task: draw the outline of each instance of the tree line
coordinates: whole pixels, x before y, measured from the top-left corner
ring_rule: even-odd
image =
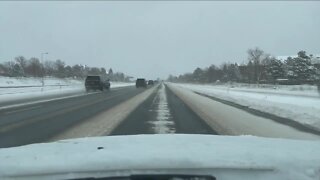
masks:
[[[59,59],[55,61],[48,60],[43,63],[40,62],[38,58],[33,57],[28,59],[22,56],[18,56],[12,61],[8,61],[0,64],[0,76],[17,77],[42,77],[47,76],[61,78],[69,78],[82,79],[89,75],[103,75],[108,77],[112,81],[121,81],[128,82],[130,79],[130,77],[120,72],[113,72],[112,67],[108,71],[102,67],[91,67],[84,65],[77,64],[72,66],[68,65],[63,61]]]
[[[229,82],[255,83],[276,84],[301,84],[305,83],[310,84],[315,84],[320,81],[320,63],[312,63],[313,55],[307,55],[306,51],[299,51],[296,57],[289,57],[285,60],[281,60],[266,53],[257,47],[247,51],[248,55],[248,62],[240,65],[236,63],[224,63],[219,67],[214,65],[204,68],[197,68],[192,72],[177,76],[170,75],[167,80],[172,82],[199,83]]]

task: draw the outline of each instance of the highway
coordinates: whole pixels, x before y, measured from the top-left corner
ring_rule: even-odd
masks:
[[[51,100],[38,103],[26,103],[26,105],[8,108],[2,108],[0,111],[0,147],[3,148],[50,141],[53,139],[57,140],[67,138],[62,135],[72,129],[80,130],[79,126],[84,123],[96,124],[93,120],[97,114],[107,111],[122,103],[126,106],[131,106],[124,103],[129,99],[148,90],[151,91],[144,102],[136,104],[137,107],[130,112],[127,117],[116,120],[123,122],[109,132],[102,135],[119,135],[142,134],[165,133],[217,134],[207,125],[179,99],[169,90],[163,85],[159,86],[149,87],[148,89],[131,87],[125,87],[103,92],[95,92],[87,94],[75,94],[74,97],[61,98],[61,97]],[[76,137],[85,137],[88,133],[84,131],[80,131]],[[160,111],[167,111],[168,115],[164,114],[159,121],[159,115]],[[167,109],[159,109],[159,103],[165,103]],[[173,131],[165,131],[170,125]],[[93,129],[86,130],[93,132]],[[165,97],[165,102],[163,102],[163,97]],[[167,99],[166,94],[169,94]]]
[[[0,110],[0,147],[8,147],[43,142],[62,131],[79,123],[86,120],[100,112],[108,109],[142,92],[144,89],[137,89],[134,87],[127,87],[125,88],[120,88],[106,92],[99,93],[101,92],[87,94],[68,98],[64,98],[56,100],[16,107]]]
[[[42,101],[34,103],[30,102],[23,105],[15,106],[12,103],[9,107],[2,106],[0,109],[0,148],[19,146],[33,143],[50,142],[65,139],[98,136],[131,135],[136,134],[161,134],[166,133],[201,134],[230,135],[254,135],[268,137],[299,139],[320,139],[319,135],[301,131],[265,118],[256,116],[236,108],[215,101],[209,98],[178,88],[171,84],[160,84],[145,88],[138,88],[131,86],[112,89],[111,91],[76,94],[70,97],[61,98],[56,98],[52,100]]]
[[[164,85],[160,85],[154,93],[136,109],[116,128],[109,135],[120,135],[127,134],[125,135],[146,134],[174,133],[193,134],[217,134],[214,130],[207,125],[204,121],[187,106],[169,89]]]

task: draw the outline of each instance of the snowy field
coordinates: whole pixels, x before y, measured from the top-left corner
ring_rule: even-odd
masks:
[[[74,94],[81,95],[85,94],[84,81],[82,80],[67,79],[49,78],[44,78],[44,88],[42,85],[41,78],[20,78],[0,77],[0,102],[6,102],[23,99],[37,97],[37,98],[42,97],[58,95],[69,94]],[[134,85],[133,83],[111,82],[111,88],[130,86]]]
[[[278,86],[274,87],[266,86],[253,86],[241,84],[229,85],[206,85],[184,84],[176,84],[176,85],[193,91],[236,103],[245,106],[282,117],[294,120],[304,125],[315,129],[320,130],[320,98],[316,86],[309,86],[305,85],[299,86]]]
[[[41,80],[43,80],[40,78],[35,78],[31,77],[27,78],[23,78],[5,77],[1,77],[0,75],[0,87],[2,88],[9,87],[21,87],[38,86],[42,86]],[[61,79],[49,77],[45,77],[44,79],[45,83],[46,86],[63,85],[77,84],[81,84],[82,82],[78,80],[71,79],[65,78],[67,79]]]

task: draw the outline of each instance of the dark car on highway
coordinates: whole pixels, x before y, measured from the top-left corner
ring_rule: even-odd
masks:
[[[148,83],[148,85],[154,85],[154,81],[153,80],[149,80]]]
[[[141,78],[140,78],[136,80],[136,88],[142,87],[146,88],[147,87],[147,83],[145,79]]]
[[[98,90],[103,91],[105,89],[109,90],[110,88],[110,84],[109,80],[105,78],[102,76],[87,76],[85,80],[85,87],[87,92],[91,90]]]

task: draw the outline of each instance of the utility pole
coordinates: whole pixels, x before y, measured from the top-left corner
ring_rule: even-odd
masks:
[[[43,53],[41,53],[41,57],[42,71],[42,77],[41,81],[42,85],[42,89],[43,91],[44,83],[44,70],[43,57],[45,54],[50,54],[47,52]]]

